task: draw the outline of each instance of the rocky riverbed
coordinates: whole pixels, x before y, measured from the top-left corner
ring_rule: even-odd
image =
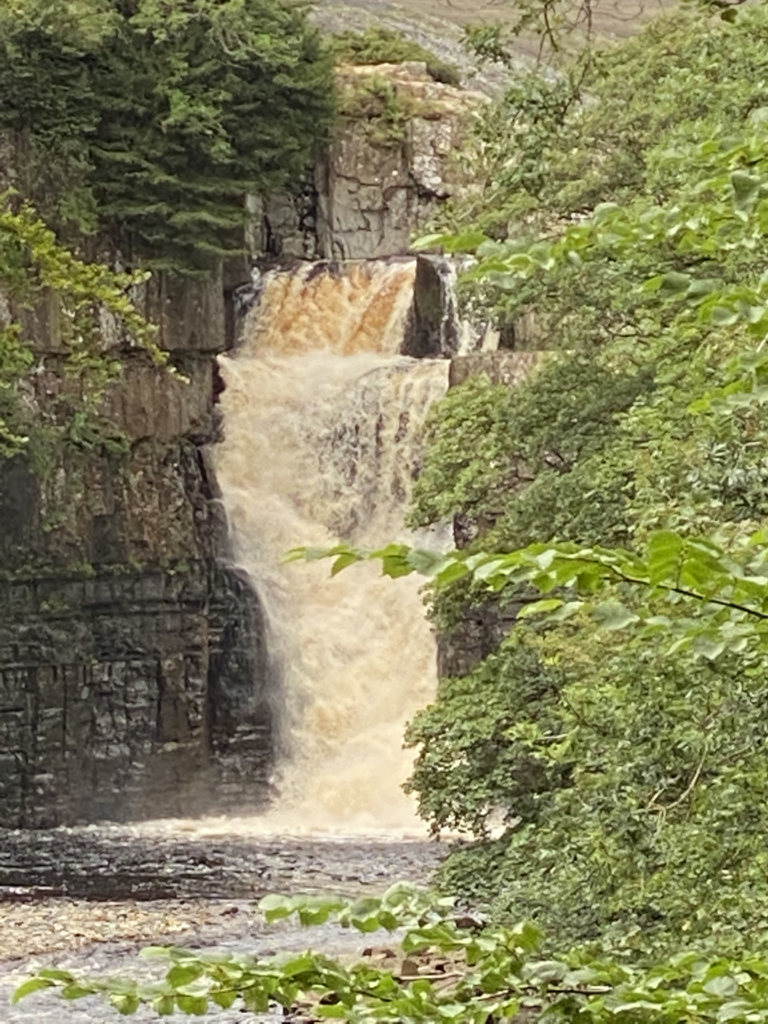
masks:
[[[442,845],[426,841],[354,836],[268,836],[224,824],[208,832],[171,826],[97,826],[36,832],[0,831],[0,1024],[110,1024],[124,1018],[96,998],[67,1003],[48,993],[35,994],[14,1008],[8,1004],[13,990],[34,966],[58,966],[90,973],[145,973],[150,967],[135,958],[141,946],[166,944],[251,950],[264,953],[311,947],[343,953],[359,952],[370,940],[333,928],[303,930],[290,924],[266,928],[253,903],[268,892],[305,892],[380,893],[396,880],[427,883],[445,851]],[[195,1018],[223,1024],[244,1020],[243,1012],[233,1009]],[[130,1019],[146,1022],[157,1019],[147,1010]]]

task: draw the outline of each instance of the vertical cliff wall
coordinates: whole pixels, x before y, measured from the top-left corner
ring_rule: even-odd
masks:
[[[123,353],[126,372],[110,398],[114,418],[131,441],[127,453],[73,452],[50,473],[35,472],[20,458],[0,467],[0,825],[37,826],[79,820],[181,812],[204,805],[215,790],[218,803],[236,781],[242,799],[259,803],[271,752],[268,670],[259,602],[245,581],[226,567],[226,535],[201,446],[214,437],[214,356],[226,346],[223,281],[175,283],[161,276],[146,297],[146,314],[161,326],[160,341],[189,382],[174,377],[137,356]],[[40,352],[55,361],[56,317],[53,308],[37,310],[27,327]],[[41,374],[40,389],[53,385]]]
[[[375,259],[408,253],[414,233],[429,219],[439,204],[451,197],[457,181],[456,154],[465,135],[468,119],[489,100],[483,94],[434,81],[421,61],[345,67],[339,71],[341,118],[327,151],[319,157],[313,175],[297,185],[293,195],[251,200],[254,223],[251,241],[253,250],[283,261],[294,259]]]

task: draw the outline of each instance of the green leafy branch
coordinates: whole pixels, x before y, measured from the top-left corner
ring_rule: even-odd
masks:
[[[92,437],[108,386],[119,376],[122,368],[115,351],[126,346],[144,349],[156,364],[165,365],[168,355],[157,346],[157,329],[138,312],[130,293],[149,278],[148,273],[118,274],[103,264],[84,262],[57,241],[55,234],[28,203],[19,204],[12,189],[0,194],[0,289],[10,304],[11,318],[0,325],[0,454],[11,456],[28,445],[30,430],[40,428],[31,422],[30,399],[22,400],[22,392],[35,393],[33,382],[51,360],[55,376],[63,369],[64,380],[57,383],[55,398],[41,418],[51,426],[63,427],[74,440]],[[22,310],[33,310],[52,298],[55,322],[52,341],[43,352],[39,340],[27,339],[18,320]]]
[[[238,1007],[256,1015],[279,1005],[289,1012],[298,1008],[311,1020],[414,1022],[458,1021],[480,1024],[516,1018],[522,1013],[597,1024],[621,1018],[629,1023],[686,1019],[691,1022],[764,1021],[768,1015],[768,962],[757,958],[741,961],[705,958],[690,952],[644,970],[598,960],[579,950],[558,958],[542,958],[540,931],[529,922],[503,928],[455,911],[447,898],[439,901],[406,885],[396,885],[380,898],[365,897],[351,903],[334,897],[268,897],[259,904],[268,922],[296,914],[303,924],[321,924],[331,919],[365,933],[405,926],[394,965],[384,966],[366,955],[350,964],[311,951],[260,958],[251,954],[201,952],[175,947],[146,949],[143,956],[170,964],[163,980],[144,983],[127,978],[91,979],[60,969],[43,969],[15,990],[14,1003],[43,990],[54,990],[69,1001],[97,994],[126,1016],[149,1004],[159,1016],[205,1014],[213,1007]]]
[[[684,536],[672,530],[653,532],[643,553],[566,543],[539,543],[508,553],[454,551],[444,554],[396,544],[371,552],[342,544],[330,549],[298,548],[288,553],[287,561],[333,558],[332,575],[357,562],[367,560],[381,561],[383,575],[395,578],[417,572],[430,578],[438,590],[465,576],[497,593],[509,588],[532,587],[546,597],[524,604],[517,617],[522,619],[540,615],[550,622],[563,621],[583,611],[593,616],[603,629],[632,628],[642,636],[663,634],[673,638],[670,653],[688,648],[694,656],[713,658],[726,651],[743,651],[752,645],[764,646],[768,640],[768,549],[764,532],[755,535],[743,546],[739,559],[709,538]],[[630,608],[615,597],[617,588],[634,602]],[[608,600],[597,601],[595,597],[608,590]]]
[[[578,270],[590,261],[607,258],[621,263],[646,250],[659,262],[664,251],[669,268],[653,274],[637,284],[638,297],[660,308],[670,304],[699,327],[714,329],[742,327],[757,344],[756,351],[733,362],[728,380],[693,404],[691,411],[730,410],[768,401],[768,354],[763,351],[768,335],[768,273],[763,272],[755,279],[735,279],[725,266],[735,253],[756,254],[768,230],[768,160],[765,156],[768,133],[768,110],[761,108],[753,112],[748,126],[737,139],[721,134],[694,146],[662,153],[656,161],[669,174],[682,165],[699,169],[687,186],[668,201],[650,205],[644,196],[627,206],[612,202],[601,203],[589,214],[533,238],[518,235],[506,241],[493,240],[479,230],[425,235],[413,244],[420,249],[439,247],[452,254],[469,253],[475,261],[462,277],[465,282],[512,294],[533,277],[556,274],[569,266]],[[752,254],[753,267],[759,263]]]

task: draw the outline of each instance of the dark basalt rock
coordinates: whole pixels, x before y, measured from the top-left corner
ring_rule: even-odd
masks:
[[[130,440],[129,452],[116,455],[94,450],[71,454],[53,473],[41,478],[22,458],[0,464],[0,827],[37,827],[84,821],[185,814],[224,804],[229,796],[256,807],[264,801],[272,754],[269,668],[260,603],[248,580],[227,566],[226,530],[202,447],[216,436],[214,354],[225,347],[223,281],[202,282],[158,281],[146,298],[146,312],[161,326],[161,340],[187,375],[188,384],[128,352],[124,355],[126,370],[110,399],[110,413]],[[41,315],[34,323],[41,353],[56,329]]]
[[[402,353],[418,358],[452,357],[458,352],[461,340],[460,323],[456,305],[454,273],[449,262],[444,257],[419,255],[417,259],[414,286],[414,299],[407,326]]]

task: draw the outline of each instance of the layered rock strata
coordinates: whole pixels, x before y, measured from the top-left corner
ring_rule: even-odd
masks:
[[[146,312],[160,327],[160,341],[187,380],[153,366],[136,354],[124,353],[125,373],[110,398],[112,416],[129,441],[126,453],[74,452],[50,474],[35,472],[21,458],[3,464],[0,496],[0,824],[15,827],[184,813],[224,799],[231,788],[255,804],[262,798],[271,755],[269,672],[260,604],[247,581],[226,566],[226,533],[202,445],[214,437],[214,357],[225,345],[224,295],[221,278],[201,286],[160,279],[146,298]],[[47,365],[55,365],[55,309],[38,309],[27,327]]]
[[[0,826],[19,827],[188,813],[236,800],[238,807],[263,801],[272,757],[274,705],[279,704],[279,685],[268,659],[263,611],[248,581],[228,566],[226,528],[204,451],[215,436],[216,354],[235,343],[244,312],[257,296],[245,266],[231,266],[215,280],[184,282],[159,274],[147,292],[144,313],[160,327],[160,340],[179,376],[157,368],[114,338],[104,338],[125,365],[122,380],[109,396],[109,412],[130,442],[126,453],[74,452],[52,472],[42,475],[19,458],[0,467]],[[452,160],[469,118],[486,97],[433,81],[422,63],[343,68],[340,83],[347,116],[306,182],[297,183],[291,197],[251,198],[252,225],[248,241],[253,256],[282,265],[298,260],[367,260],[406,254],[414,231],[455,188]],[[444,266],[427,258],[422,261],[405,350],[417,355],[453,355],[461,344],[452,313],[443,308],[449,290]],[[36,402],[57,386],[57,310],[51,303],[18,314],[40,357]],[[0,179],[17,157],[2,150]]]
[[[455,155],[466,133],[468,120],[489,101],[486,95],[434,81],[423,62],[342,67],[339,74],[342,110],[348,112],[334,132],[330,147],[318,158],[313,177],[298,185],[292,196],[250,200],[255,222],[251,240],[253,250],[284,262],[291,259],[373,259],[408,253],[414,232],[429,219],[438,204],[449,198],[458,184],[458,168],[454,165]]]

